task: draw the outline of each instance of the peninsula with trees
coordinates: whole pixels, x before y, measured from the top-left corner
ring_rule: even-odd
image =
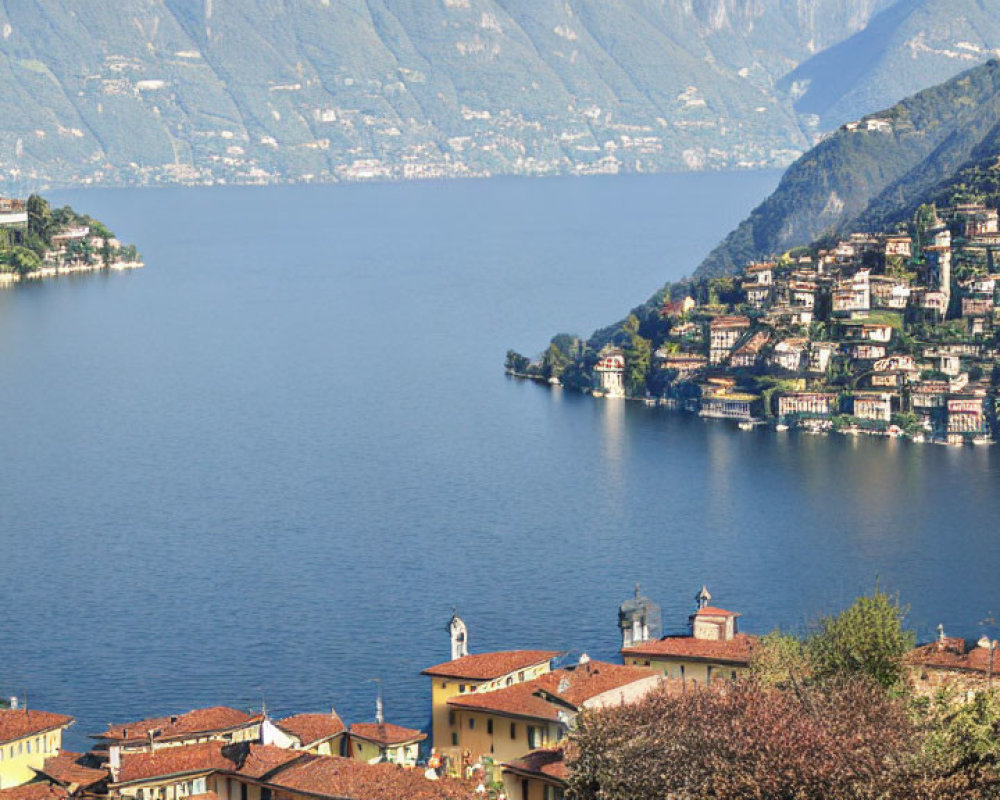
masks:
[[[25,200],[13,198],[0,198],[0,286],[10,285],[20,281],[102,270],[122,270],[142,267],[143,263],[135,246],[122,244],[103,223],[68,206],[54,209],[41,195],[31,195]]]

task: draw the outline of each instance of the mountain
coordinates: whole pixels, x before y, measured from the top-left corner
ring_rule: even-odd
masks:
[[[8,189],[54,184],[125,184],[159,182],[251,182],[506,173],[629,171],[784,165],[812,143],[817,131],[810,117],[798,114],[780,80],[810,57],[861,31],[895,0],[362,0],[87,0],[21,0],[0,4],[0,183]]]
[[[863,30],[808,59],[779,81],[778,88],[796,96],[795,107],[798,113],[817,116],[821,128],[828,129],[894,103],[926,86],[945,81],[960,71],[1000,54],[1000,14],[993,0],[901,0],[873,17]]]
[[[696,277],[732,274],[749,262],[809,243],[823,235],[841,233],[848,229],[876,228],[900,217],[939,191],[964,168],[989,158],[1000,138],[1000,62],[993,60],[935,87],[923,91],[884,111],[843,127],[800,158],[786,172],[776,190],[711,253],[694,273]]]

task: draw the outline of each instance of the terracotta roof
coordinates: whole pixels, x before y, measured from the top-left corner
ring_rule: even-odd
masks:
[[[155,732],[154,739],[163,740],[236,729],[260,722],[263,718],[259,715],[252,715],[233,708],[219,706],[209,708],[192,710],[183,714],[145,719],[129,723],[111,724],[105,732],[92,737],[110,741],[136,741],[148,738],[150,729]]]
[[[388,723],[355,723],[350,726],[350,735],[382,745],[395,745],[417,741],[424,741],[428,736],[419,730],[411,729]]]
[[[44,711],[24,709],[0,709],[0,743],[11,741],[69,726],[74,722],[74,717]]]
[[[303,751],[291,750],[272,745],[250,744],[238,770],[239,774],[259,779],[272,772],[304,756]]]
[[[58,783],[69,786],[88,787],[108,778],[108,770],[90,767],[80,763],[84,756],[82,754],[63,750],[57,755],[46,759],[41,772]]]
[[[695,612],[695,616],[713,616],[736,617],[742,616],[742,613],[728,611],[717,607],[704,607],[699,609]]]
[[[189,795],[186,800],[219,800],[217,793],[213,791],[207,791],[207,792]]]
[[[0,800],[65,800],[70,796],[66,789],[46,782],[35,782],[11,788],[0,790]]]
[[[121,767],[116,784],[121,784],[150,781],[176,775],[189,774],[218,770],[233,771],[237,768],[234,761],[226,757],[222,751],[224,744],[220,742],[206,742],[197,744],[163,747],[150,752],[126,753],[121,755]]]
[[[970,649],[964,639],[953,637],[946,637],[943,642],[936,641],[916,648],[907,655],[906,662],[913,666],[919,666],[935,669],[944,669],[980,673],[985,675],[989,673],[990,660],[988,648],[975,646]],[[993,673],[1000,676],[1000,647],[993,654]]]
[[[426,779],[421,772],[386,763],[372,765],[363,762],[332,756],[307,755],[303,761],[297,762],[282,770],[269,780],[268,785],[293,792],[346,800],[445,800],[467,800],[474,795],[474,784],[447,778],[434,781]]]
[[[657,671],[633,666],[627,666],[591,661],[575,667],[553,671],[533,680],[489,692],[473,693],[453,698],[447,702],[450,706],[553,721],[559,719],[559,712],[567,707],[580,708],[589,700],[605,693],[651,677],[661,677]]]
[[[342,720],[336,714],[306,713],[288,717],[275,723],[278,727],[299,739],[303,747],[332,737],[344,732],[346,727]]]
[[[696,639],[691,636],[671,636],[623,649],[622,654],[627,656],[684,658],[688,660],[721,663],[742,666],[747,666],[757,638],[744,634],[736,634],[730,641]]]
[[[421,674],[475,680],[489,680],[551,660],[562,654],[556,651],[530,650],[514,650],[470,655],[425,669]]]
[[[564,760],[564,753],[562,748],[551,748],[532,751],[520,758],[506,763],[503,766],[505,772],[509,771],[519,775],[532,776],[549,779],[560,784],[566,784],[569,777],[569,770]]]

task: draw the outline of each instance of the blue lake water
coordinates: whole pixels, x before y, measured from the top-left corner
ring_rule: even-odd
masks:
[[[599,401],[506,378],[501,367],[507,347],[535,353],[558,331],[588,333],[693,268],[709,247],[774,186],[777,174],[741,174],[304,187],[90,191],[55,196],[103,219],[145,253],[146,270],[30,284],[0,293],[0,608],[0,692],[28,694],[31,705],[74,714],[73,747],[109,722],[221,703],[285,713],[336,707],[349,722],[373,716],[373,677],[384,678],[388,719],[416,727],[428,722],[427,685],[418,670],[447,658],[445,623],[454,603],[468,621],[472,648],[553,647],[616,658],[616,608],[638,582],[663,605],[665,628],[681,629],[703,581],[719,605],[744,612],[743,629],[798,628],[882,581],[912,605],[911,622],[927,637],[940,620],[952,634],[978,635],[977,622],[1000,605],[1000,451],[756,433],[621,402]]]

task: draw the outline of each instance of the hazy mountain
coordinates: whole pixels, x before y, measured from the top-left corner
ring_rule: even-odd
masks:
[[[708,256],[695,275],[714,275],[736,272],[752,259],[760,259],[812,241],[825,234],[877,227],[905,216],[914,206],[940,193],[965,168],[982,163],[1000,152],[1000,63],[994,60],[930,89],[921,92],[883,112],[844,127],[801,157],[784,175],[777,189]]]
[[[922,88],[945,80],[962,70],[1000,54],[1000,8],[994,0],[901,0],[874,16],[865,29],[805,61],[778,83],[780,88],[798,96],[795,105],[799,113],[819,115],[822,127],[833,127],[879,108],[883,108]]]
[[[651,170],[784,164],[811,144],[815,131],[795,110],[780,81],[801,62],[861,30],[893,0],[324,0],[59,0],[19,0],[0,5],[0,181],[10,184],[238,180],[293,180],[349,177]]]

